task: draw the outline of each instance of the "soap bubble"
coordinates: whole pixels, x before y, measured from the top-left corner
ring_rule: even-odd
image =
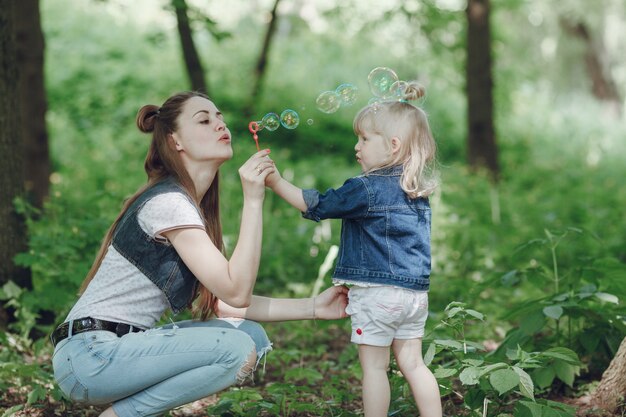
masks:
[[[405,81],[400,80],[395,82],[394,82],[391,87],[391,91],[393,96],[399,98],[403,98],[407,87],[408,87],[408,83]]]
[[[314,120],[313,119],[309,119],[308,118],[307,123],[309,126],[313,124],[314,122]]]
[[[368,80],[371,92],[377,97],[386,98],[393,96],[392,85],[399,80],[397,74],[392,69],[385,67],[376,67],[368,74]]]
[[[341,97],[334,91],[324,91],[317,97],[316,102],[317,108],[321,111],[328,114],[333,113],[337,111],[341,105],[342,101]]]
[[[270,112],[265,115],[262,119],[261,124],[262,127],[270,131],[275,131],[280,125],[279,117],[276,113]]]
[[[341,99],[343,105],[350,105],[354,104],[357,98],[357,91],[358,91],[357,87],[349,83],[345,83],[338,86],[335,91]]]
[[[300,119],[298,114],[295,110],[287,109],[281,113],[280,118],[280,122],[285,128],[290,129],[295,129],[299,124]]]
[[[376,105],[382,102],[382,99],[378,97],[373,97],[368,101],[368,105]]]

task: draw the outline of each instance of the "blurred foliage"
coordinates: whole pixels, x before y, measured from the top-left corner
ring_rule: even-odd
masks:
[[[626,121],[609,116],[604,106],[591,98],[580,45],[562,33],[557,22],[562,15],[585,20],[604,45],[618,86],[626,84],[625,36],[626,12],[619,0],[602,0],[592,9],[582,0],[570,0],[550,6],[539,0],[493,0],[492,23],[494,41],[496,120],[502,179],[496,186],[484,174],[469,172],[465,164],[464,1],[445,0],[372,2],[369,8],[354,0],[336,3],[283,2],[262,95],[254,117],[291,108],[301,115],[298,129],[259,132],[261,146],[269,148],[284,176],[304,188],[334,188],[359,171],[353,160],[352,116],[370,99],[366,74],[377,65],[394,68],[402,79],[417,79],[427,86],[426,108],[438,145],[442,186],[433,198],[433,266],[429,330],[424,349],[445,391],[448,415],[479,415],[486,398],[492,405],[487,415],[537,415],[547,408],[561,416],[572,411],[547,399],[578,395],[603,372],[625,334],[626,235],[624,167]],[[41,337],[53,326],[37,318],[52,315],[61,322],[75,301],[77,290],[91,264],[101,240],[124,200],[145,181],[142,163],[150,139],[134,127],[135,113],[145,103],[159,104],[173,92],[187,89],[173,17],[165,2],[108,0],[99,2],[43,0],[42,15],[46,39],[46,80],[49,104],[48,121],[53,168],[51,199],[37,216],[23,201],[15,204],[28,218],[30,250],[18,256],[17,262],[32,268],[34,289],[28,292],[9,284],[0,290],[0,300],[18,311],[20,320],[7,332],[0,332],[1,387],[30,387],[29,404],[39,401],[42,387],[53,386],[45,356],[52,352]],[[222,396],[214,411],[234,415],[307,415],[313,405],[328,415],[358,415],[360,369],[355,348],[348,343],[348,321],[337,323],[286,323],[267,326],[277,348],[268,358],[268,371],[259,390],[233,389]],[[235,157],[221,169],[222,219],[228,252],[236,245],[242,198],[237,169],[255,148],[241,113],[252,84],[253,68],[265,28],[269,2],[213,2],[192,2],[197,21],[212,22],[209,29],[197,25],[195,39],[209,76],[210,88],[233,133]],[[339,221],[310,222],[269,191],[265,200],[263,252],[256,293],[279,296],[308,296],[328,249],[339,242]],[[346,81],[356,85],[361,93],[356,104],[328,116],[315,109],[315,96]],[[415,412],[406,383],[391,368],[392,410],[396,415]],[[217,42],[213,33],[229,33]]]

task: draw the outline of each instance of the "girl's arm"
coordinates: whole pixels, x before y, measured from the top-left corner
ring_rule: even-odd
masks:
[[[303,196],[302,189],[285,180],[280,174],[279,170],[275,168],[274,172],[267,177],[266,181],[266,185],[270,188],[279,196],[295,208],[302,212],[307,211],[307,206]]]
[[[234,306],[245,307],[249,305],[256,280],[260,258],[262,235],[262,209],[265,186],[265,177],[273,171],[273,166],[267,168],[260,173],[255,168],[264,161],[268,152],[264,150],[253,155],[239,170],[244,193],[244,200],[239,238],[230,260],[226,259],[213,243],[205,231],[197,228],[186,228],[172,230],[164,233],[183,261],[200,282],[217,297]]]
[[[275,167],[274,172],[266,177],[266,185],[282,198],[295,208],[302,212],[305,218],[317,221],[328,218],[360,218],[367,214],[369,206],[369,198],[367,188],[361,179],[355,178],[347,179],[339,189],[328,189],[323,195],[316,190],[303,190],[283,178]]]
[[[217,317],[229,317],[244,318],[256,321],[265,322],[311,319],[338,319],[347,317],[345,310],[348,301],[347,297],[348,289],[343,286],[335,286],[327,289],[316,297],[295,299],[291,298],[271,298],[259,296],[252,296],[252,300],[249,306],[245,308],[236,308],[220,300],[217,307]]]
[[[302,189],[292,184],[288,181],[281,177],[279,181],[276,182],[272,188],[274,192],[295,208],[302,212],[307,211],[307,206],[303,197]]]

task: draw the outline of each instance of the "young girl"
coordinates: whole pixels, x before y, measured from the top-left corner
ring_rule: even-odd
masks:
[[[354,119],[354,130],[358,138],[355,148],[357,162],[362,166],[362,175],[349,179],[338,189],[328,189],[324,195],[315,190],[302,190],[283,179],[277,171],[267,177],[266,184],[309,219],[342,218],[340,251],[332,282],[351,286],[347,311],[352,321],[352,342],[358,344],[359,356],[363,371],[363,402],[366,417],[387,416],[390,394],[387,371],[391,346],[400,369],[408,381],[422,417],[442,416],[440,396],[437,381],[422,360],[422,339],[427,316],[430,267],[430,233],[431,213],[428,198],[437,184],[432,171],[436,148],[424,111],[406,101],[421,98],[425,92],[417,82],[409,82],[402,101],[371,104],[362,109]]]

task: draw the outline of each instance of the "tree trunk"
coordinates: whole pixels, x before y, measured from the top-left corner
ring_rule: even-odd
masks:
[[[607,412],[612,415],[617,412],[618,407],[626,405],[626,338],[624,338],[621,343],[618,351],[606,370],[603,374],[601,381],[591,396],[589,403],[603,411]]]
[[[490,0],[468,0],[468,5],[466,12],[468,25],[467,36],[467,62],[466,69],[468,116],[468,157],[470,165],[473,169],[487,168],[492,176],[492,179],[497,180],[499,173],[498,156],[493,118],[493,84],[492,73],[489,19],[490,9]]]
[[[254,110],[257,101],[260,95],[268,60],[268,57],[272,40],[276,30],[277,14],[277,8],[280,0],[275,0],[275,2],[271,12],[271,15],[260,54],[254,72],[254,82],[250,97],[250,101],[245,111],[246,116],[251,116]]]
[[[16,18],[15,23],[17,54],[17,63],[20,73],[20,81],[18,85],[21,120],[21,130],[25,153],[26,177],[25,185],[27,194],[31,203],[37,207],[41,208],[49,193],[50,164],[47,132],[45,117],[47,105],[44,81],[44,38],[41,26],[39,6],[39,0],[22,0],[15,3]]]
[[[616,116],[621,114],[622,101],[618,89],[604,58],[605,53],[603,43],[595,40],[584,22],[573,22],[565,18],[560,18],[561,25],[567,33],[583,41],[585,45],[585,50],[584,59],[587,73],[592,83],[592,93],[596,98],[609,104],[612,108]]]
[[[24,194],[24,180],[23,151],[20,132],[20,121],[18,91],[18,70],[16,58],[17,54],[14,27],[14,0],[0,0],[0,286],[11,280],[23,287],[30,287],[30,271],[23,268],[16,267],[13,261],[15,255],[26,250],[27,244],[26,226],[24,220],[14,209],[13,199]],[[0,329],[13,319],[0,305]]]
[[[175,10],[177,21],[177,25],[185,64],[192,90],[203,92],[209,94],[208,88],[205,81],[204,71],[192,37],[192,32],[187,12],[188,8],[185,0],[172,0],[172,4]]]

